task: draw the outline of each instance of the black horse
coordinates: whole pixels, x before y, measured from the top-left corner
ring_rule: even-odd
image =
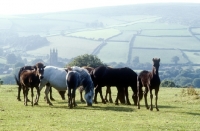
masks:
[[[126,101],[129,106],[131,104],[129,100],[128,93],[128,87],[130,86],[133,92],[133,96],[132,96],[134,103],[134,105],[137,105],[137,98],[138,100],[137,93],[137,74],[131,69],[127,67],[121,68],[111,68],[104,66],[100,66],[96,68],[90,73],[90,74],[93,81],[95,87],[96,87],[95,91],[94,102],[97,103],[97,93],[100,92],[100,96],[102,93],[102,89],[100,89],[104,86],[116,86],[118,91],[116,100],[115,101],[116,106],[118,103],[118,99],[119,99],[121,103],[125,103],[125,99],[124,94],[126,97]],[[140,97],[138,98],[141,100],[143,96],[142,93],[142,89],[139,90]],[[104,97],[101,97],[102,101],[106,101],[102,98]]]

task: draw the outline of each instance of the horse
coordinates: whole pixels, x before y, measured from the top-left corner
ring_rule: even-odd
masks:
[[[112,97],[111,94],[111,86],[106,86],[107,88],[106,87],[106,92],[105,99],[104,100],[106,101],[102,101],[104,104],[109,101],[111,103],[113,103]],[[95,69],[93,67],[83,66],[82,68],[86,69],[89,73],[93,72],[91,71]],[[82,95],[82,91],[80,88],[80,96],[81,102],[84,102]],[[109,96],[109,100],[107,98],[108,94]],[[100,95],[102,97],[103,97],[101,92]]]
[[[90,75],[86,69],[78,67],[79,66],[74,66],[68,69],[70,71],[67,74],[66,78],[67,82],[68,90],[68,106],[71,108],[76,107],[74,106],[78,106],[77,105],[75,101],[75,93],[76,89],[80,86],[83,86],[83,88],[85,91],[85,98],[88,106],[92,106],[92,101],[94,93],[94,88],[93,83],[91,79]]]
[[[45,66],[43,74],[43,77],[40,82],[39,90],[41,91],[44,86],[46,87],[44,93],[45,91],[45,95],[46,101],[49,105],[53,105],[50,101],[48,95],[50,88],[51,87],[53,87],[59,91],[65,91],[67,90],[66,79],[67,72],[64,68],[60,68],[53,66]],[[38,104],[38,101],[37,102]]]
[[[38,98],[37,102],[39,99],[40,93],[39,89],[40,77],[40,73],[37,69],[35,66],[35,70],[23,70],[20,74],[20,81],[19,79],[22,90],[23,88],[24,100],[24,105],[28,106],[27,105],[27,101],[28,89],[31,88],[31,93],[32,100],[31,102],[33,107],[33,96],[34,96],[33,92],[33,88],[36,87],[37,93],[37,97],[38,95],[37,100]]]
[[[158,112],[159,110],[157,104],[159,88],[160,84],[159,72],[158,72],[160,64],[160,58],[153,58],[152,61],[153,61],[153,65],[152,72],[147,72],[149,71],[144,70],[141,72],[140,73],[138,79],[139,83],[139,87],[137,88],[141,89],[144,85],[145,89],[144,94],[145,104],[146,108],[151,110],[152,112],[153,108],[152,102],[153,96],[152,91],[154,88],[155,92],[155,107]],[[150,101],[151,99],[150,109],[147,102],[147,95],[149,90],[150,92]],[[140,109],[140,105],[138,100],[138,109]]]
[[[18,86],[18,93],[17,100],[20,101],[21,101],[20,97],[21,87],[19,79],[20,81],[20,75],[22,71],[27,70],[34,70],[35,67],[42,68],[46,67],[41,63],[37,63],[36,65],[32,66],[27,66],[21,67],[18,73],[18,78],[15,74],[14,78],[15,76],[15,80]],[[51,86],[49,91],[50,93],[50,98],[53,102],[55,100],[52,95],[52,88]],[[60,91],[59,93],[62,99],[64,100],[66,98],[64,96],[65,92]],[[27,97],[27,101],[31,101],[28,99]]]
[[[116,86],[118,91],[117,96],[115,102],[116,105],[118,105],[118,99],[119,99],[121,103],[125,103],[125,100],[124,93],[126,97],[126,102],[129,106],[131,104],[129,100],[128,93],[128,87],[130,86],[133,92],[132,99],[133,97],[134,105],[137,105],[137,98],[138,100],[137,93],[137,77],[138,75],[131,69],[127,67],[119,68],[112,68],[104,66],[100,66],[96,68],[90,73],[90,74],[93,81],[95,87],[96,87],[94,99],[94,102],[97,102],[97,92],[104,86]],[[139,99],[141,100],[143,96],[141,93]],[[140,92],[142,92],[141,88],[139,91]],[[102,97],[102,101],[104,101]],[[102,93],[101,91],[100,93]]]

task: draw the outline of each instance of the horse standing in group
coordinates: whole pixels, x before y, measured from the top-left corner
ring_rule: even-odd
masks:
[[[87,102],[88,107],[89,106],[92,106],[92,100],[94,93],[94,88],[93,83],[91,79],[90,75],[86,69],[75,66],[72,67],[68,69],[70,71],[67,73],[66,80],[67,78],[68,94],[68,104],[70,108],[75,107],[77,105],[75,101],[75,97],[76,89],[80,86],[82,86],[85,91],[85,98]]]
[[[105,99],[102,101],[104,104],[109,101],[110,103],[113,103],[111,92],[111,86],[106,86],[107,88],[106,87],[106,92]],[[94,68],[86,66],[83,66],[85,67],[81,67],[85,69],[90,73],[93,72],[91,71],[95,69]],[[82,91],[80,88],[80,94],[81,102],[84,102],[82,95]],[[102,92],[101,90],[100,93],[101,99],[103,97]],[[109,96],[109,100],[107,98],[108,94]]]
[[[15,80],[18,86],[18,93],[17,100],[20,101],[21,101],[20,97],[21,87],[22,89],[20,82],[20,75],[22,71],[27,70],[34,70],[36,68],[41,69],[45,67],[43,63],[37,63],[36,65],[32,66],[27,66],[21,67],[18,73],[18,76],[15,75],[14,78],[15,76]],[[52,89],[51,87],[49,91],[50,93],[50,98],[53,102],[55,100],[52,95]],[[58,93],[61,95],[62,99],[65,99],[64,94],[66,93],[61,91]],[[27,97],[27,101],[31,101],[28,99]]]
[[[53,66],[47,66],[44,68],[43,79],[41,79],[40,86],[40,90],[45,86],[46,86],[45,90],[45,94],[47,101],[48,104],[51,105],[52,105],[52,104],[49,99],[48,95],[49,91],[49,89],[51,86],[55,88],[56,90],[61,91],[66,91],[68,88],[67,81],[67,77],[66,79],[68,71],[68,70],[64,68],[60,68]],[[87,104],[89,105],[91,104],[91,100],[89,99],[90,93],[91,95],[90,91],[88,92],[86,92],[85,96]],[[92,100],[92,95],[91,98]]]
[[[35,68],[34,66],[34,70],[23,70],[20,74],[20,81],[19,79],[20,86],[23,90],[24,98],[24,105],[28,106],[27,105],[27,99],[28,99],[27,97],[29,89],[30,87],[31,89],[31,94],[32,100],[31,102],[33,107],[33,96],[34,96],[33,92],[33,88],[35,87],[37,91],[37,99],[36,101],[40,100],[39,99],[40,93],[39,89],[40,77],[43,70],[37,70],[36,66]]]
[[[96,68],[90,73],[90,74],[93,81],[95,87],[96,87],[95,91],[94,102],[97,102],[97,94],[102,87],[105,86],[116,86],[118,91],[117,96],[115,102],[116,106],[118,103],[118,99],[119,99],[121,103],[125,103],[125,99],[124,94],[126,97],[126,102],[129,106],[131,104],[129,100],[128,93],[128,88],[130,85],[133,92],[133,96],[132,96],[134,103],[134,105],[137,105],[137,98],[138,100],[137,93],[137,74],[131,69],[127,67],[121,68],[111,68],[104,66],[100,66]],[[140,89],[139,92],[140,92],[139,95],[140,95],[139,100],[141,100],[143,96],[142,93],[142,89]],[[102,98],[104,97],[101,97],[102,101],[106,101]],[[102,93],[101,91],[100,93]]]
[[[143,87],[145,87],[144,94],[145,104],[146,108],[151,110],[152,112],[153,108],[152,102],[153,96],[152,91],[154,88],[155,92],[155,107],[158,112],[159,110],[157,104],[159,88],[160,84],[159,72],[158,69],[159,71],[160,62],[160,58],[153,58],[153,67],[152,72],[151,72],[144,70],[141,72],[140,73],[138,77],[139,84],[138,88],[141,89]],[[150,101],[151,99],[150,109],[147,102],[147,95],[149,91],[150,93]],[[138,109],[140,109],[140,104],[138,100]]]

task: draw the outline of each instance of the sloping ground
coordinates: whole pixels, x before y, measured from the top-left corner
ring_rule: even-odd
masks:
[[[43,47],[33,51],[29,51],[26,53],[30,54],[41,55],[45,55],[45,56],[49,54],[51,48],[52,49],[57,49],[58,51],[58,57],[66,58],[70,59],[79,55],[87,54],[91,54],[96,47],[102,43],[99,41],[94,41],[83,39],[69,37],[59,36],[53,36],[51,37],[47,37],[48,41],[50,41],[50,46]]]

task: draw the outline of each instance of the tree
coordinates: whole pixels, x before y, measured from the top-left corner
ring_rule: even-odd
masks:
[[[175,87],[176,86],[174,82],[173,81],[165,80],[161,82],[161,87]]]
[[[17,62],[14,66],[15,68],[20,67],[26,66],[25,65],[25,64],[21,62]]]
[[[6,56],[7,64],[14,64],[18,61],[15,60],[17,59],[15,54],[9,54]]]
[[[178,56],[174,56],[173,58],[172,56],[171,62],[175,62],[173,63],[177,64],[179,60],[180,60]]]
[[[104,65],[102,61],[96,56],[95,55],[83,54],[85,55],[81,55],[76,57],[70,62],[65,66],[81,66],[79,67],[85,66],[89,66],[95,68],[99,66]]]

